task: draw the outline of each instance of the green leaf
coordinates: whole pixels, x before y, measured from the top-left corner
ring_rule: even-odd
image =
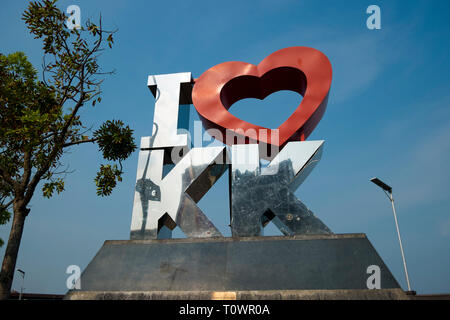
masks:
[[[51,198],[52,197],[55,190],[58,194],[64,191],[64,181],[61,179],[59,178],[54,181],[49,182],[45,183],[42,189],[43,193],[43,196],[47,198]]]
[[[102,196],[106,196],[110,195],[112,191],[115,187],[117,183],[115,180],[122,181],[121,175],[122,171],[117,168],[117,165],[104,165],[102,164],[98,173],[94,180],[97,187],[97,195]]]
[[[123,160],[129,157],[136,148],[132,134],[134,132],[127,125],[126,128],[121,120],[107,120],[100,128],[94,132],[94,137],[97,138],[97,142],[100,150],[102,152],[105,159],[114,161]]]
[[[11,213],[5,209],[1,208],[0,209],[0,225],[6,224],[10,219],[11,215]]]

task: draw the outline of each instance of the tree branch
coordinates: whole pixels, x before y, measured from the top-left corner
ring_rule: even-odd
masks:
[[[31,151],[25,151],[24,156],[24,172],[23,179],[21,185],[21,189],[24,190],[29,182],[31,174],[32,169],[31,164]]]
[[[27,186],[23,204],[27,205],[31,199],[34,193],[36,187],[44,175],[46,174],[61,152],[63,148],[79,144],[90,142],[94,142],[98,139],[89,139],[65,143],[73,122],[76,118],[77,114],[84,103],[92,99],[90,95],[90,86],[95,84],[98,88],[101,81],[97,83],[89,78],[96,73],[98,66],[94,64],[94,70],[90,72],[90,67],[91,59],[95,53],[99,50],[102,43],[104,33],[107,33],[102,28],[101,16],[100,15],[98,39],[95,42],[91,50],[84,52],[81,60],[75,59],[76,69],[73,74],[68,74],[63,70],[64,74],[63,79],[67,85],[61,92],[62,96],[60,102],[64,103],[68,99],[72,100],[76,103],[68,119],[63,125],[59,133],[53,137],[54,143],[50,153],[47,157],[45,162],[36,172]],[[68,57],[73,57],[74,53],[70,48],[65,37],[58,33],[57,37],[60,37],[62,47]],[[79,82],[74,85],[73,89],[71,86],[75,78]],[[59,56],[53,53],[58,62]],[[94,91],[94,97],[100,93]],[[79,93],[79,99],[75,99]]]
[[[18,187],[19,187],[18,183],[16,182],[2,165],[0,165],[0,175],[6,183],[7,183],[16,191],[18,191]]]
[[[65,143],[63,146],[63,148],[75,145],[79,145],[79,144],[92,142],[93,143],[97,141],[99,139],[95,138],[92,138],[94,139],[89,139],[76,141],[68,143]]]
[[[2,204],[1,203],[0,207],[4,207],[2,208],[6,210],[7,208],[8,210],[8,208],[12,203],[13,205],[14,199],[10,200],[6,205]]]

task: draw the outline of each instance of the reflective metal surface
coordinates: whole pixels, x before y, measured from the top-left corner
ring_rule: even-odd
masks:
[[[263,227],[272,220],[284,235],[315,234],[332,234],[331,230],[306,207],[293,193],[309,174],[320,159],[324,141],[300,141],[298,142],[289,142],[275,158],[265,167],[261,168],[259,161],[258,148],[256,144],[232,146],[231,198],[231,225],[233,237],[254,236],[263,235]]]
[[[204,237],[218,237],[223,236],[203,213],[196,204],[211,187],[217,181],[227,168],[223,161],[225,154],[225,147],[212,147],[208,148],[193,148],[175,165],[168,172],[164,177],[163,172],[164,150],[160,149],[152,150],[140,150],[131,227],[131,239],[158,239],[171,237],[171,231],[178,225],[186,236],[191,238]]]
[[[180,129],[188,130],[189,122],[189,106],[181,106],[191,104],[192,78],[190,72],[182,73],[155,75],[148,76],[148,87],[155,97],[155,103],[152,138],[154,143],[150,147],[150,137],[143,138],[141,148],[159,148],[182,147],[190,145],[187,134],[183,133],[179,134]]]

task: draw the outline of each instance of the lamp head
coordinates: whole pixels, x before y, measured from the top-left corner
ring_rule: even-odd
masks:
[[[370,179],[371,183],[372,182],[384,190],[390,193],[392,193],[392,187],[389,186],[379,179],[375,177],[375,178]]]

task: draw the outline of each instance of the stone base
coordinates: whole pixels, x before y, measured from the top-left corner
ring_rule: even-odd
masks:
[[[364,234],[336,234],[332,235],[310,235],[287,237],[215,238],[203,239],[131,240],[121,241],[106,241],[103,246],[81,275],[80,285],[82,291],[70,291],[66,298],[71,299],[210,299],[214,298],[253,299],[397,299],[406,296],[389,270]],[[367,290],[368,268],[375,265],[380,268],[379,276],[382,290]]]
[[[68,300],[408,300],[413,299],[400,289],[381,289],[379,290],[296,290],[274,291],[247,291],[225,292],[197,291],[102,291],[70,291],[64,298]]]

